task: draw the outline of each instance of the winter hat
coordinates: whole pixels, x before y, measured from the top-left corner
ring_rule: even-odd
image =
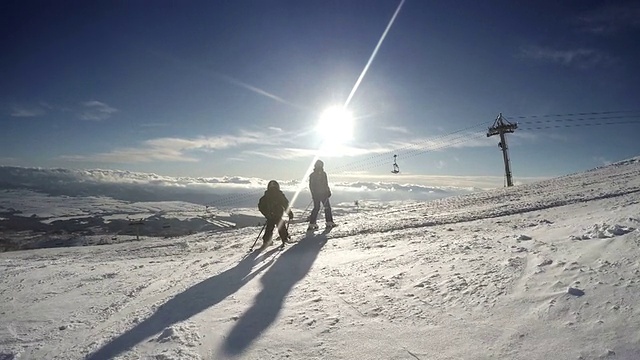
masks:
[[[324,164],[322,160],[317,160],[314,167],[316,169],[323,169]]]
[[[272,180],[270,181],[269,181],[267,189],[271,189],[273,188],[279,190],[280,188],[279,184],[276,180]]]

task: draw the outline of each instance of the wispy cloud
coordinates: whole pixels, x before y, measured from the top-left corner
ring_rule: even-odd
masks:
[[[258,156],[269,158],[283,160],[312,157],[316,155],[326,158],[361,157],[371,157],[370,163],[380,161],[382,155],[386,154],[390,156],[397,154],[401,156],[411,156],[429,152],[446,150],[452,148],[480,147],[495,146],[493,139],[488,139],[484,133],[476,132],[467,132],[429,138],[419,138],[409,139],[405,142],[392,141],[387,143],[360,143],[356,145],[341,144],[318,148],[300,147],[272,147],[254,148],[243,151],[243,155]]]
[[[282,128],[272,126],[267,128],[270,130],[278,133],[282,133],[284,132]]]
[[[193,162],[197,162],[198,159],[186,155],[183,151],[179,150],[162,147],[156,148],[149,146],[137,148],[120,148],[109,152],[86,155],[64,155],[59,157],[59,159],[68,161],[85,162],[112,163],[137,163],[159,161]]]
[[[404,134],[408,134],[409,132],[406,128],[397,126],[385,126],[387,127],[382,127],[383,130],[395,132]]]
[[[308,148],[298,148],[294,147],[284,148],[267,147],[260,149],[245,150],[242,154],[252,155],[275,159],[286,160],[301,158],[308,158],[316,155],[327,158],[354,157],[391,152],[393,148],[377,144],[369,144],[360,146],[338,145],[318,149]]]
[[[592,68],[598,66],[608,66],[615,62],[614,58],[604,53],[597,50],[584,48],[561,50],[538,46],[528,46],[520,49],[518,56],[522,58],[560,64],[564,66],[574,66],[585,69]]]
[[[243,155],[258,156],[269,158],[283,160],[312,157],[316,155],[326,158],[361,157],[366,156],[372,157],[371,162],[376,162],[382,154],[405,156],[411,156],[429,152],[446,150],[452,148],[482,147],[495,146],[495,141],[487,138],[484,132],[465,132],[430,138],[413,138],[403,142],[393,141],[386,143],[375,143],[341,144],[318,148],[288,146],[290,147],[270,147],[254,148],[243,151]]]
[[[93,101],[82,102],[82,107],[78,115],[79,119],[90,121],[100,121],[105,120],[111,117],[113,113],[117,112],[118,110],[104,103],[98,101],[92,100]]]
[[[274,139],[259,133],[241,132],[241,135],[227,135],[212,137],[186,138],[157,138],[144,141],[137,147],[130,147],[118,148],[108,152],[88,155],[63,155],[60,159],[70,161],[103,162],[106,163],[135,163],[159,161],[192,162],[196,162],[200,160],[192,154],[195,151],[212,151],[238,147],[245,145],[268,144],[274,144]]]
[[[41,102],[37,105],[23,106],[17,105],[12,107],[10,114],[13,117],[20,117],[24,118],[29,117],[36,117],[46,115],[47,113],[62,112],[72,113],[80,119],[88,121],[101,121],[109,118],[115,113],[119,111],[103,102],[92,100],[90,101],[83,102],[76,106],[71,107],[67,106],[53,105],[45,102]]]
[[[34,117],[41,116],[45,114],[45,112],[42,108],[38,107],[24,107],[14,106],[10,115],[10,116],[15,117]]]
[[[172,149],[181,151],[190,150],[218,150],[236,147],[241,145],[262,143],[265,141],[259,137],[251,136],[244,136],[222,135],[224,136],[210,137],[202,137],[193,139],[173,138],[160,138],[148,140],[144,142],[145,147],[157,149],[163,148],[168,149]]]
[[[579,31],[602,35],[609,35],[625,31],[631,29],[636,29],[640,28],[640,3],[636,2],[630,2],[625,4],[614,4],[608,3],[589,12],[583,13],[576,17],[575,21],[578,25]]]
[[[484,131],[482,132],[464,132],[427,138],[416,138],[400,143],[395,141],[392,145],[399,154],[406,153],[419,153],[444,150],[451,148],[464,148],[475,147],[494,146],[494,141],[486,137]]]
[[[266,147],[258,150],[247,150],[242,152],[243,155],[256,156],[273,159],[285,160],[289,160],[293,159],[313,156],[315,154],[314,150],[310,149],[306,149],[288,148],[281,149],[269,148]]]

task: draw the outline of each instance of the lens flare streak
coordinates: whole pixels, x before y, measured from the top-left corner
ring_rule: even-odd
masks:
[[[375,57],[382,43],[386,37],[398,14],[405,1],[406,0],[402,0],[398,6],[386,28],[378,42],[373,52],[364,68],[351,91],[344,105],[345,109],[348,106],[359,86]]]
[[[382,44],[395,21],[405,1],[406,0],[401,0],[399,4],[380,38],[371,55],[357,80],[344,104],[344,108],[347,108],[356,92]],[[312,160],[310,165],[306,171],[299,184],[298,188],[294,194],[290,203],[288,211],[290,210],[301,192],[306,186],[306,180],[313,170],[314,163],[319,159],[320,153],[320,149]]]

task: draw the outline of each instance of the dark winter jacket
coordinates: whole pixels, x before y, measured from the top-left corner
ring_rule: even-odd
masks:
[[[321,168],[316,168],[309,177],[309,188],[311,192],[313,199],[321,200],[325,200],[331,196],[331,192],[328,183],[327,175],[325,171]]]
[[[268,189],[260,199],[258,206],[259,211],[268,219],[273,221],[277,221],[281,219],[285,211],[288,207],[289,203],[286,197],[283,192],[277,189]]]

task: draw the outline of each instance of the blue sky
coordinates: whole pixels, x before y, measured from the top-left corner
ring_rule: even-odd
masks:
[[[466,184],[488,179],[498,186],[503,184],[503,164],[496,137],[483,136],[500,112],[521,128],[508,137],[515,183],[579,171],[640,154],[640,67],[640,47],[640,3],[629,1],[548,1],[523,3],[510,1],[261,1],[2,1],[0,31],[4,51],[0,62],[0,165],[127,170],[188,177],[240,176],[299,180],[326,140],[314,130],[321,113],[330,106],[346,104],[355,120],[353,139],[326,147],[320,154],[332,179],[368,179],[415,183]],[[398,155],[401,174],[391,174],[394,153]],[[336,135],[346,131],[336,126]]]

